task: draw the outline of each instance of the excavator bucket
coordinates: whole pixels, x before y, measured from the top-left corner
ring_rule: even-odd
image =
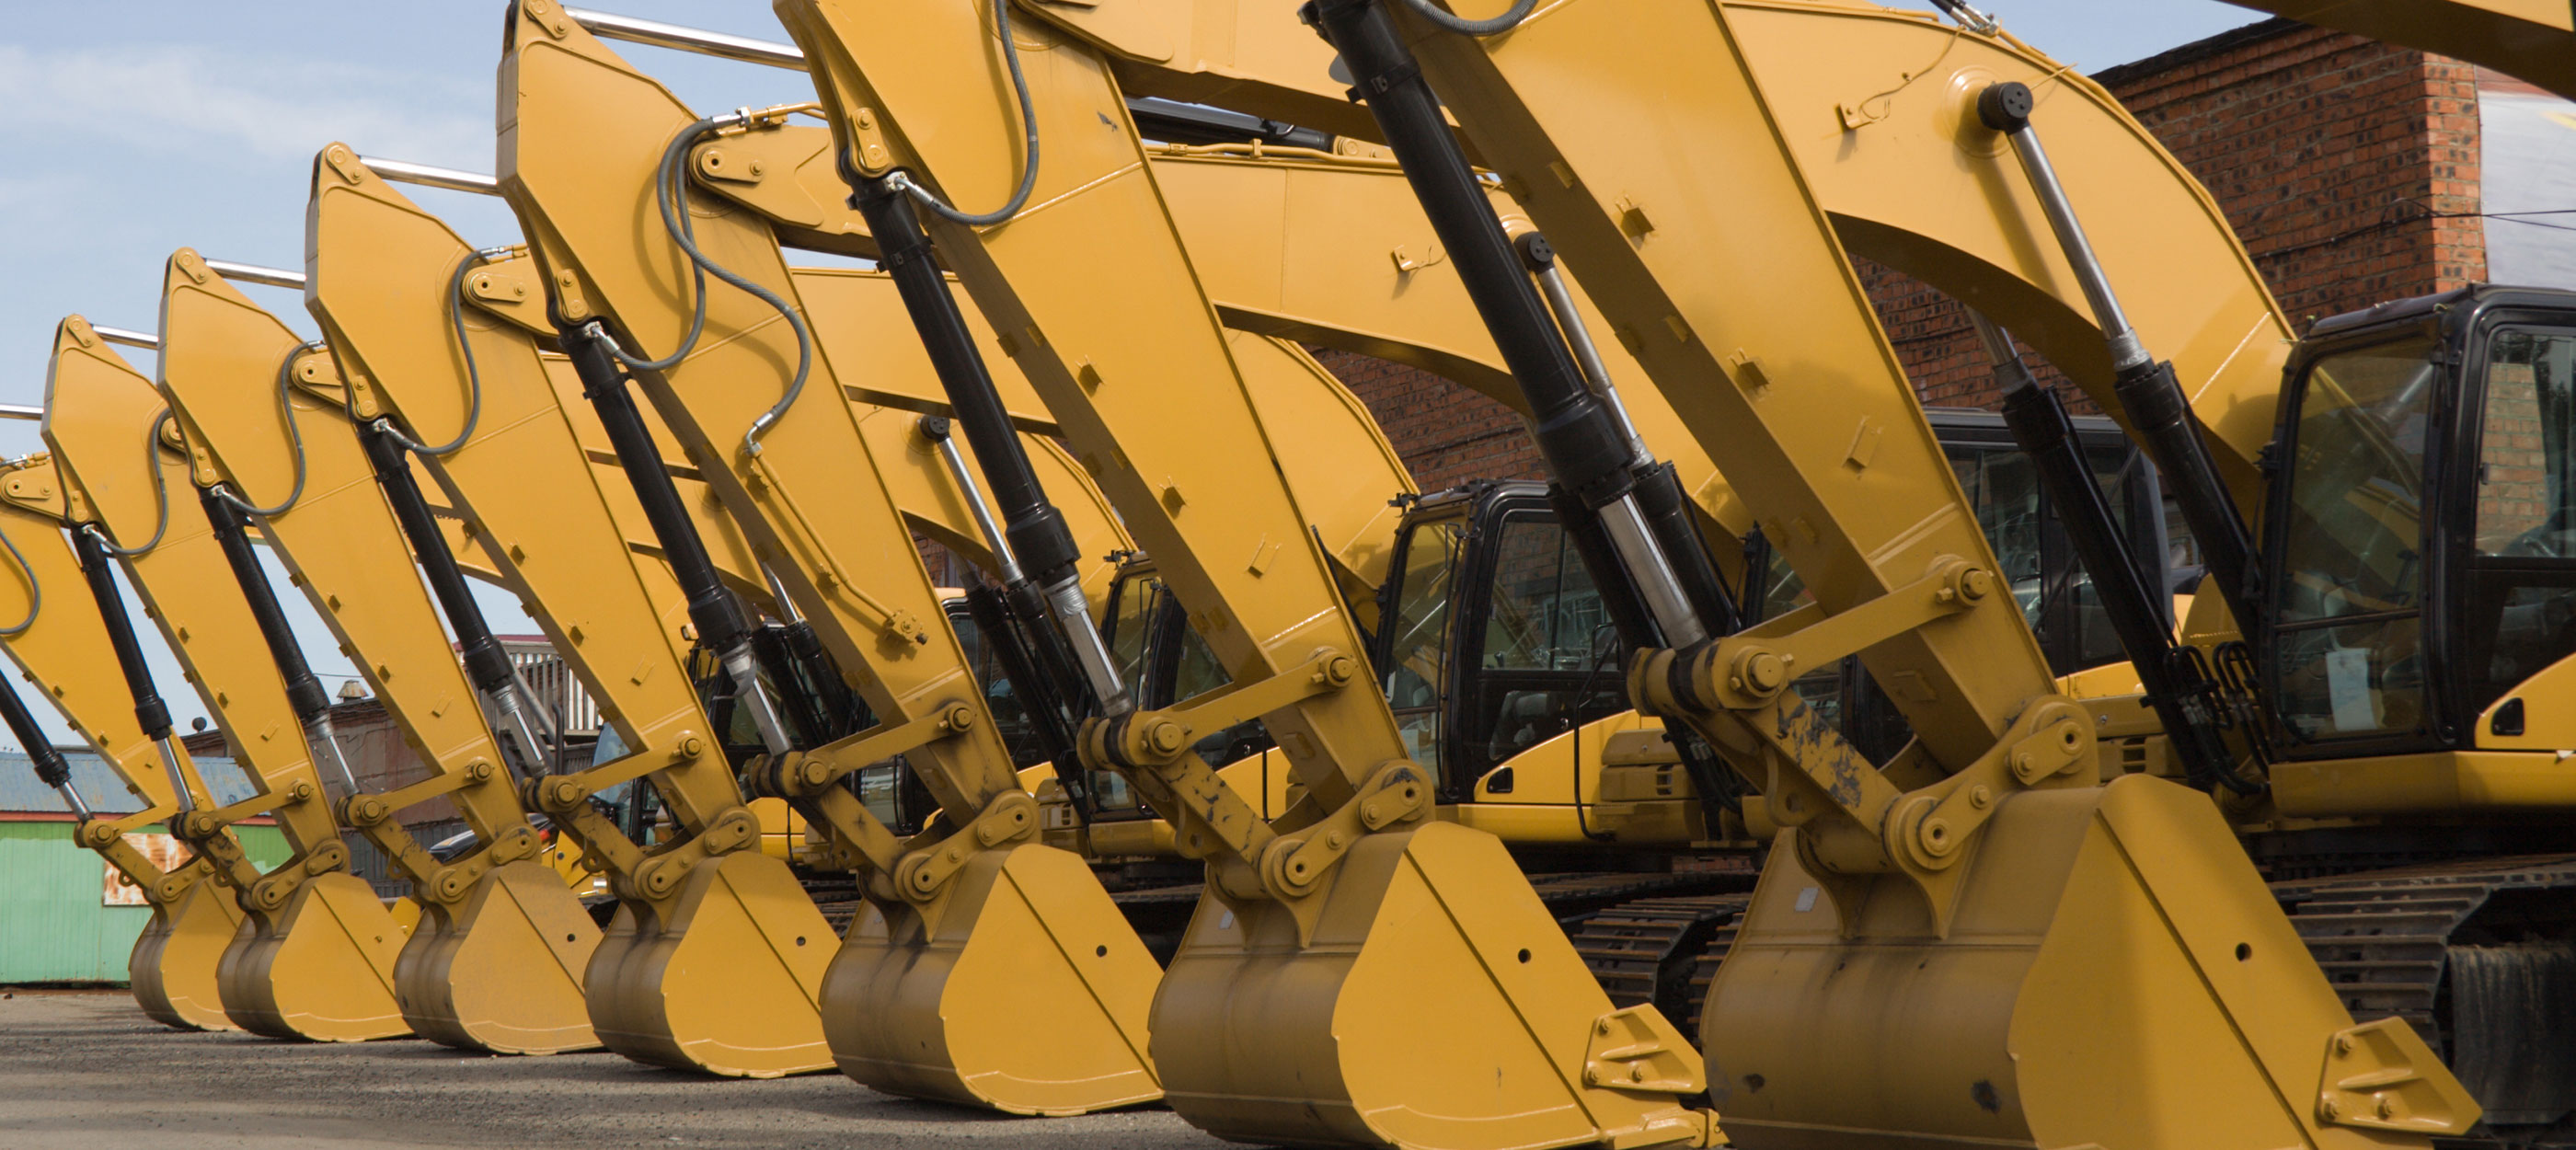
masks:
[[[1194,1125],[1224,1138],[1297,1144],[1467,1148],[1700,1145],[1722,1142],[1707,1113],[1677,1106],[1673,1097],[1699,1089],[1700,1061],[1687,1038],[1650,1006],[1615,1010],[1496,837],[1450,824],[1434,823],[1412,831],[1366,835],[1341,862],[1338,884],[1309,941],[1300,945],[1293,917],[1276,902],[1236,909],[1213,897],[1202,902],[1155,1005],[1154,1051],[1171,1105]]]
[[[235,1030],[225,1013],[217,987],[216,968],[244,918],[231,890],[201,879],[170,903],[156,905],[129,958],[130,990],[148,1017],[172,1027],[201,1030]]]
[[[1789,849],[1776,849],[1710,993],[1703,1023],[1715,1100],[1737,1145],[1749,1148],[2098,1145],[2103,1150],[2386,1146],[2391,1134],[2462,1135],[2477,1118],[2477,1106],[2404,1023],[2355,1026],[2206,795],[2141,775],[2104,786],[2024,792],[2003,800],[1963,878],[1948,938],[1928,939],[1909,900],[1889,896],[1844,913]]]
[[[1164,1093],[1148,1051],[1147,1023],[1161,971],[1081,857],[1055,848],[1027,844],[1010,850],[978,852],[953,878],[929,914],[905,914],[897,924],[871,906],[856,923],[829,971],[824,1024],[841,1071],[864,1085],[886,1092],[974,1104],[1021,1114],[1071,1114],[1154,1101]]]
[[[626,901],[599,942],[587,971],[590,1018],[607,1048],[636,1061],[733,1077],[770,1078],[826,1070],[833,1065],[819,1016],[819,995],[835,939],[784,861],[751,851],[738,851],[692,866],[678,895],[663,905]],[[671,907],[667,921],[649,912],[653,904]]]
[[[456,905],[425,904],[420,928],[397,962],[395,984],[402,990],[404,1011],[420,1036],[452,1046],[506,1053],[548,1053],[595,1048],[599,1044],[584,1008],[582,977],[599,932],[585,908],[569,894],[562,875],[537,860],[522,859],[499,867]],[[466,977],[463,972],[506,972],[504,977]]]
[[[342,871],[313,876],[296,888],[283,907],[266,917],[252,916],[217,968],[226,1014],[241,1028],[261,1035],[317,1041],[359,1041],[402,1036],[412,1032],[394,995],[393,967],[406,939],[367,881]]]

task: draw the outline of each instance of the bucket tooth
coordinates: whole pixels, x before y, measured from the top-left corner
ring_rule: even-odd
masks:
[[[274,915],[250,915],[218,966],[218,984],[226,1013],[240,1028],[265,1036],[320,1041],[361,1041],[410,1034],[393,992],[393,968],[407,936],[366,881],[340,871],[307,878]]]
[[[1699,1090],[1699,1064],[1679,1030],[1648,1006],[1617,1012],[1497,839],[1482,831],[1436,823],[1364,836],[1343,858],[1310,942],[1301,946],[1288,908],[1204,897],[1155,1004],[1153,1051],[1172,1108],[1204,1131],[1238,1141],[1482,1150],[1606,1144],[1624,1146],[1703,1144],[1717,1135],[1710,1114],[1681,1107],[1678,1097]]]
[[[2382,1146],[2385,1136],[2321,1117],[2317,1088],[2333,1038],[2354,1025],[2207,796],[2146,776],[2125,776],[2103,787],[2032,790],[2003,799],[1965,868],[1948,937],[1930,938],[1911,899],[1870,895],[1862,906],[1838,909],[1790,849],[1776,849],[1712,989],[1703,1021],[1714,1100],[1742,1148],[2097,1145],[2105,1150]]]
[[[841,1071],[874,1090],[1027,1114],[1068,1115],[1155,1101],[1163,1093],[1148,1054],[1147,1022],[1161,970],[1082,858],[1057,848],[1028,844],[978,853],[952,877],[927,915],[902,911],[894,922],[872,905],[863,910],[831,967],[823,992],[824,1030]]]
[[[185,1029],[219,1031],[238,1029],[223,1010],[217,977],[218,964],[238,932],[243,915],[231,891],[211,881],[195,881],[171,903],[154,905],[151,919],[138,938],[128,961],[131,993],[148,1016],[168,1026]]]
[[[490,871],[454,908],[431,906],[395,966],[395,984],[406,1019],[420,1037],[458,1048],[507,1054],[549,1054],[598,1048],[583,992],[585,971],[601,936],[596,924],[560,875],[537,862],[521,859]]]
[[[601,938],[587,972],[590,1018],[602,1046],[636,1061],[733,1077],[771,1078],[832,1068],[818,1009],[821,986],[837,940],[784,861],[743,850],[695,866],[667,906],[667,918],[624,908]]]

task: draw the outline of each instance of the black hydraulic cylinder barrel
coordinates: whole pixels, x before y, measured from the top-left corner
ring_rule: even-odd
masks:
[[[134,699],[136,717],[145,737],[156,741],[168,738],[173,733],[169,708],[156,691],[137,635],[114,580],[111,556],[90,529],[76,529],[71,533],[83,575],[105,625],[112,648]]]
[[[1529,401],[1536,441],[1554,477],[1590,508],[1601,508],[1630,492],[1633,483],[1630,446],[1601,402],[1592,394],[1537,288],[1533,285],[1411,53],[1387,13],[1373,0],[1312,0],[1301,14],[1335,46],[1390,146],[1509,369]]]
[[[456,636],[462,660],[473,686],[491,696],[510,690],[514,677],[508,656],[493,635],[412,474],[406,450],[389,430],[363,426],[358,433],[378,482]]]
[[[2250,533],[2217,469],[2202,430],[2168,362],[2152,362],[2119,372],[2113,391],[2150,458],[2163,473],[2189,529],[2200,546],[2207,568],[2240,627],[2251,629],[2259,616],[2254,612],[2261,593],[2253,579]]]
[[[740,603],[725,586],[659,454],[617,364],[608,348],[576,327],[565,326],[558,339],[584,385],[584,394],[602,421],[614,450],[685,597],[687,610],[702,646],[717,652],[733,651],[749,638],[750,623]]]
[[[243,594],[284,683],[288,698],[300,721],[308,721],[331,707],[330,696],[312,670],[293,633],[280,602],[259,561],[245,525],[244,513],[212,488],[200,488],[200,502],[233,575]]]
[[[28,755],[35,774],[48,787],[62,787],[70,781],[69,763],[42,730],[13,685],[0,680],[0,718]]]
[[[1059,784],[1065,791],[1078,818],[1087,822],[1092,811],[1087,779],[1078,761],[1076,738],[1056,683],[1079,680],[1050,679],[1041,670],[1025,644],[1029,633],[1052,634],[1052,629],[1013,617],[1011,606],[1000,592],[986,585],[967,589],[966,604],[983,644],[993,655],[1028,718],[1040,752],[1056,765]]]
[[[2007,384],[2001,410],[2019,448],[2030,458],[2060,522],[2148,696],[2190,778],[2205,785],[2227,769],[2226,750],[2208,716],[2192,714],[2192,701],[2205,695],[2205,685],[2180,681],[2175,639],[2157,605],[2157,592],[2141,573],[2094,478],[2060,399],[2046,386]]]
[[[1004,534],[1024,571],[1041,586],[1054,587],[1073,575],[1081,553],[1068,527],[1043,490],[951,292],[934,259],[930,243],[910,199],[882,179],[846,174],[857,190],[850,200],[863,214],[879,247],[879,267],[891,276],[954,409],[954,420],[975,452],[1003,524]]]
[[[838,665],[809,621],[799,619],[781,628],[785,651],[800,669],[814,695],[812,701],[825,741],[847,735],[868,725],[863,719],[864,705],[853,694]]]

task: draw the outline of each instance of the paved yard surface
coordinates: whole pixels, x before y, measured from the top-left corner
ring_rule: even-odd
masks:
[[[1226,1147],[1159,1108],[1058,1120],[1009,1118],[878,1095],[836,1074],[759,1082],[716,1079],[647,1067],[604,1053],[522,1059],[471,1055],[415,1039],[329,1046],[281,1042],[234,1033],[181,1033],[151,1023],[123,992],[15,991],[0,1001],[0,1145],[14,1150],[255,1147],[563,1146],[1103,1148],[1147,1150]]]

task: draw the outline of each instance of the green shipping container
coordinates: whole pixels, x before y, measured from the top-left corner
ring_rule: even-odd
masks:
[[[55,982],[127,982],[127,957],[151,914],[149,906],[107,905],[107,870],[103,857],[74,843],[72,822],[50,819],[39,821],[0,821],[0,984]],[[239,826],[234,829],[250,859],[264,870],[282,863],[292,852],[274,826]],[[154,825],[142,833],[166,834],[166,827]]]
[[[128,955],[152,913],[134,888],[111,891],[104,857],[76,845],[62,798],[34,775],[25,753],[0,749],[0,985],[51,982],[128,982]],[[108,818],[140,810],[139,794],[87,749],[61,747],[74,784],[91,810]],[[242,801],[253,794],[252,784],[229,757],[201,755],[193,761],[218,806]],[[236,824],[233,829],[250,861],[267,871],[293,855],[276,826]],[[157,823],[135,833],[145,854],[171,866],[187,854]]]

